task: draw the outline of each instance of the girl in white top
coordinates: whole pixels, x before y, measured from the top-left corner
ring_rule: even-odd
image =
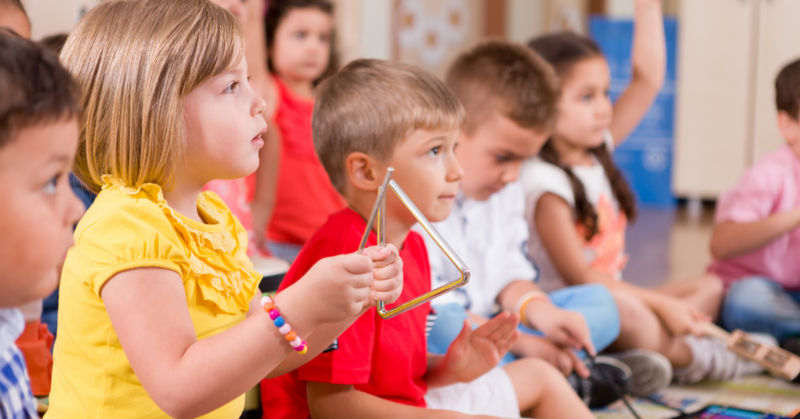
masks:
[[[609,67],[598,45],[590,39],[569,33],[549,35],[532,40],[528,45],[551,63],[562,80],[562,94],[559,104],[559,115],[554,134],[543,147],[538,158],[528,162],[520,179],[526,192],[526,214],[530,227],[530,253],[541,266],[543,289],[550,291],[569,285],[604,283],[612,292],[620,310],[621,332],[615,347],[621,350],[639,348],[658,352],[664,355],[676,369],[675,376],[678,381],[691,382],[706,378],[728,379],[743,373],[742,365],[733,354],[706,338],[684,338],[690,334],[702,336],[702,323],[709,321],[718,314],[722,288],[719,278],[709,276],[654,290],[645,289],[620,281],[627,257],[625,253],[625,231],[627,222],[636,218],[635,198],[612,159],[613,148],[624,140],[638,124],[656,97],[665,77],[666,51],[660,0],[637,0],[635,29],[632,52],[633,76],[631,83],[612,107],[608,92],[611,83]]]

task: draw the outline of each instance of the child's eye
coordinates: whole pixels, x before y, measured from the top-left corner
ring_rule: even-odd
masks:
[[[301,31],[296,33],[295,32],[295,37],[301,40],[306,38],[307,33],[303,31]]]
[[[42,187],[42,191],[47,195],[55,195],[59,176],[57,175],[52,178]]]
[[[593,95],[591,94],[586,94],[581,97],[581,100],[587,102],[591,100]]]
[[[507,157],[502,155],[495,155],[496,162],[499,164],[502,164],[510,161],[510,158]]]
[[[441,146],[437,146],[429,150],[428,153],[430,156],[434,157],[438,156],[441,150]]]
[[[610,90],[606,90],[604,93],[604,96],[608,98],[609,96],[610,98]]]
[[[234,93],[237,89],[239,84],[239,82],[233,82],[227,86],[223,92],[223,93],[228,94]]]

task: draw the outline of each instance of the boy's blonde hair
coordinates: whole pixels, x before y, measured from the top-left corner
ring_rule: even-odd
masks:
[[[90,11],[82,20],[68,40],[61,55],[62,62],[73,75],[83,90],[83,113],[79,146],[74,172],[89,190],[98,194],[103,184],[102,176],[109,175],[128,186],[139,187],[147,182],[164,186],[168,184],[185,153],[185,130],[183,100],[190,92],[209,79],[236,66],[244,56],[245,40],[243,30],[233,15],[207,0],[120,0],[101,4]]]
[[[452,89],[465,106],[468,117],[466,128],[467,132],[471,133],[496,111],[521,127],[546,132],[554,128],[557,115],[557,105],[560,93],[559,83],[554,69],[536,53],[521,45],[507,41],[491,40],[486,41],[459,55],[451,66],[446,77],[447,86]]]
[[[396,146],[415,130],[457,130],[463,127],[465,116],[464,108],[447,86],[431,74],[417,67],[405,64],[375,60],[360,59],[352,62],[321,85],[316,101],[312,120],[314,144],[318,155],[330,178],[333,185],[340,193],[344,193],[346,184],[345,163],[347,156],[354,152],[361,152],[382,160],[390,159]]]

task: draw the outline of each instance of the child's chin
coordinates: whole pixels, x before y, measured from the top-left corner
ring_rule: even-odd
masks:
[[[428,221],[433,223],[445,221],[448,217],[451,211],[452,204],[444,204],[436,208],[429,211],[424,212],[423,214]]]

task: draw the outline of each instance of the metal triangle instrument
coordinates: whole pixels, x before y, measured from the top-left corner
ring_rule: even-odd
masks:
[[[366,245],[370,233],[377,218],[377,239],[380,247],[385,245],[386,190],[391,189],[413,216],[425,231],[445,254],[460,273],[460,277],[449,283],[437,288],[389,310],[386,309],[383,301],[378,302],[377,311],[381,318],[388,319],[401,314],[454,290],[468,283],[470,276],[469,269],[436,230],[396,182],[390,179],[394,169],[390,167],[387,171],[383,184],[379,189],[378,197],[372,211],[359,248],[360,253]],[[430,281],[430,278],[424,279]]]

